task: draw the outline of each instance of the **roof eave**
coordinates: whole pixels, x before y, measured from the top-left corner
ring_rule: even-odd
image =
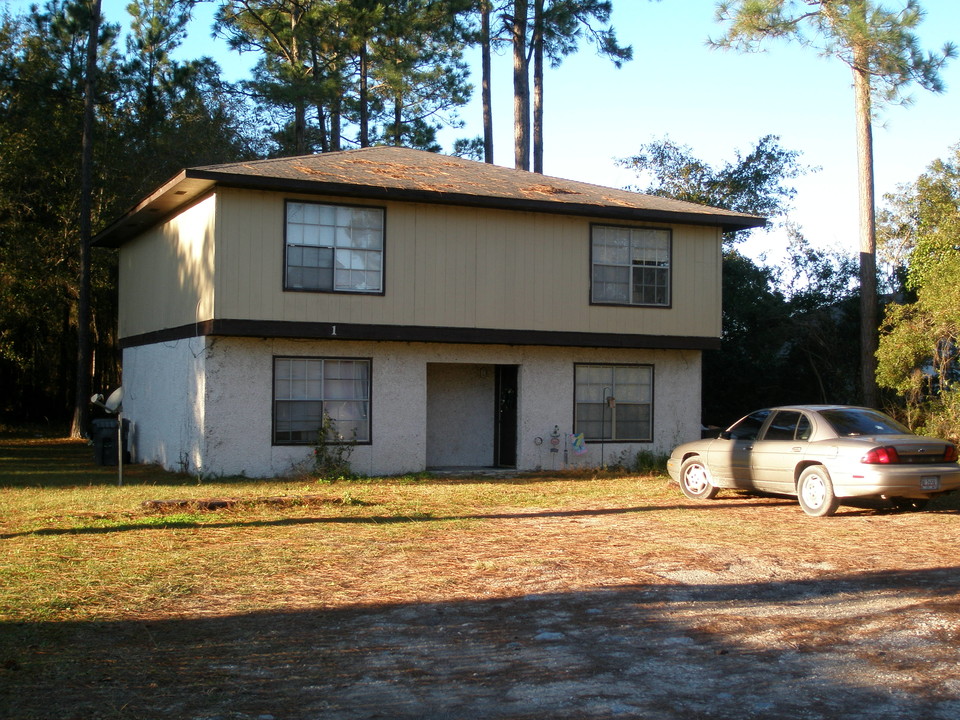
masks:
[[[515,197],[503,197],[475,194],[321,181],[314,179],[298,180],[287,178],[241,175],[194,168],[182,171],[96,236],[92,243],[104,247],[117,247],[217,186],[366,199],[432,203],[605,218],[614,220],[688,224],[719,227],[726,232],[762,227],[766,224],[765,218],[737,213],[713,212],[692,212],[637,208],[624,205],[562,202]]]
[[[157,224],[186,205],[209,192],[216,184],[215,180],[201,176],[188,169],[183,170],[141,201],[96,235],[91,242],[95,246],[116,248],[131,238]]]

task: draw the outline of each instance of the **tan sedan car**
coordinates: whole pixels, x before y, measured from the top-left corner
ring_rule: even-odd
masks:
[[[842,497],[884,497],[902,509],[922,509],[933,496],[960,488],[960,468],[956,446],[948,441],[916,435],[887,415],[869,408],[834,405],[804,405],[763,409],[747,415],[715,438],[690,442],[676,447],[667,463],[668,472],[687,497],[694,499],[712,499],[721,488],[749,489],[797,497],[801,508],[810,516],[828,516],[836,512]]]

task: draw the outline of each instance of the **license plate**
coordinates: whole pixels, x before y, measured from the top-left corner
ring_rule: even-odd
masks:
[[[939,476],[922,476],[920,480],[920,489],[925,490],[938,490],[940,486],[940,480]]]

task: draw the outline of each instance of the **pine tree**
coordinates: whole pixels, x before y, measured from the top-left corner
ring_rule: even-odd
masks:
[[[520,169],[530,170],[531,140],[533,148],[533,171],[543,173],[544,67],[545,59],[555,68],[561,64],[563,58],[577,50],[582,39],[586,38],[597,45],[599,53],[611,58],[617,67],[632,57],[632,48],[619,46],[614,28],[608,25],[613,4],[608,0],[533,0],[532,9],[529,0],[514,0],[512,10],[503,13],[502,18],[508,30],[513,52],[515,166]],[[533,65],[533,96],[531,102],[531,61]],[[597,28],[597,23],[607,26]]]
[[[717,19],[728,24],[726,34],[714,44],[720,47],[756,51],[767,38],[783,38],[816,48],[823,54],[837,58],[849,67],[853,75],[857,137],[859,203],[862,403],[869,406],[877,406],[876,361],[878,319],[876,275],[876,234],[874,184],[872,119],[876,106],[892,102],[907,102],[902,92],[913,82],[936,93],[943,90],[939,72],[946,60],[956,55],[953,44],[946,44],[940,53],[922,53],[915,31],[923,16],[918,0],[906,0],[900,9],[891,10],[871,0],[806,0],[800,4],[793,0],[737,0],[718,4]]]

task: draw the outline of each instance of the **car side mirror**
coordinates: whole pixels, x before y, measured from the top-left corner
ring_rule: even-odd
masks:
[[[728,440],[732,439],[732,433],[728,430],[724,430],[720,432],[718,437],[721,439]]]

